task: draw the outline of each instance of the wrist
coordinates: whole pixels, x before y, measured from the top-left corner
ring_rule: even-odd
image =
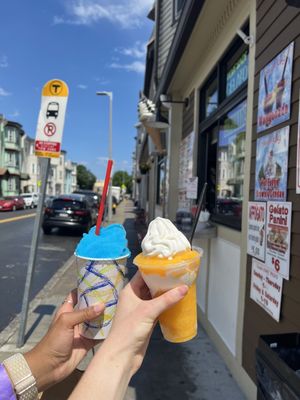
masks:
[[[55,368],[49,364],[50,360],[46,355],[44,358],[42,354],[37,352],[36,348],[34,348],[28,352],[24,354],[24,357],[27,362],[32,374],[35,378],[36,382],[36,386],[39,392],[40,392],[46,389],[50,386],[57,382],[55,382],[54,372]]]

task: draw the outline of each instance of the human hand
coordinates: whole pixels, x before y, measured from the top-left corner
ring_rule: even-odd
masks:
[[[38,391],[42,391],[67,377],[76,367],[88,352],[98,342],[79,335],[79,324],[85,321],[89,321],[98,317],[104,310],[104,304],[99,303],[81,310],[74,310],[74,306],[77,302],[77,291],[75,288],[68,296],[64,303],[60,306],[48,331],[42,340],[29,352],[24,355],[37,382]]]
[[[118,354],[118,358],[123,358],[124,362],[129,362],[129,366],[132,375],[138,370],[142,363],[154,327],[160,314],[181,300],[187,293],[188,287],[185,285],[175,288],[153,299],[148,288],[139,272],[137,272],[133,278],[122,291],[119,299],[117,309],[109,335],[105,342],[103,351],[107,348],[113,349]]]

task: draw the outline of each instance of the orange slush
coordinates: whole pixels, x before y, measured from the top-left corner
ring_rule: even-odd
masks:
[[[155,297],[166,291],[178,286],[185,284],[189,286],[189,290],[186,296],[182,300],[166,311],[159,317],[159,322],[164,338],[169,341],[175,343],[185,342],[196,336],[197,332],[197,317],[196,280],[199,269],[202,250],[197,251],[193,250],[188,250],[178,253],[172,259],[149,256],[144,256],[141,252],[134,260],[151,292],[152,296]]]

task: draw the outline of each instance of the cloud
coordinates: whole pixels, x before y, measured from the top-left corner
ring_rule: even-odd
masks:
[[[19,117],[20,115],[19,111],[17,110],[16,109],[13,113],[9,114],[9,116],[15,118],[15,117]]]
[[[123,55],[128,56],[139,59],[143,58],[144,60],[146,53],[146,49],[147,43],[141,43],[140,41],[136,41],[133,47],[125,48],[116,48],[115,51]]]
[[[108,157],[100,156],[101,157],[97,157],[97,164],[103,165],[107,166],[106,165],[108,161]]]
[[[4,55],[0,57],[0,68],[7,68],[8,66],[8,60],[7,56]]]
[[[55,25],[65,23],[79,25],[91,25],[99,22],[102,20],[107,20],[112,23],[117,24],[122,28],[126,29],[140,27],[144,22],[147,14],[153,4],[153,0],[69,0],[65,2],[68,17],[67,18],[60,16],[55,16],[53,22]]]
[[[87,85],[83,84],[78,84],[77,87],[78,88],[83,90],[87,89]]]
[[[6,90],[1,87],[0,88],[0,96],[10,96],[11,94],[11,93],[6,91]]]
[[[97,77],[94,78],[94,79],[97,83],[101,85],[105,85],[109,83],[110,83],[110,81],[106,79]]]
[[[145,65],[143,62],[139,61],[133,61],[132,63],[126,64],[114,63],[110,64],[110,67],[116,69],[124,69],[131,72],[135,72],[143,74],[145,70]]]

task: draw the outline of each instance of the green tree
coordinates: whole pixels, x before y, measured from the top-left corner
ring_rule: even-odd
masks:
[[[124,171],[119,170],[121,171],[116,171],[113,176],[112,181],[113,186],[117,186],[122,187],[123,183],[126,187],[127,191],[127,193],[131,193],[132,191],[132,176],[127,173],[128,172]]]
[[[77,183],[80,189],[92,190],[95,182],[96,182],[96,176],[83,165],[78,165],[77,168]]]

